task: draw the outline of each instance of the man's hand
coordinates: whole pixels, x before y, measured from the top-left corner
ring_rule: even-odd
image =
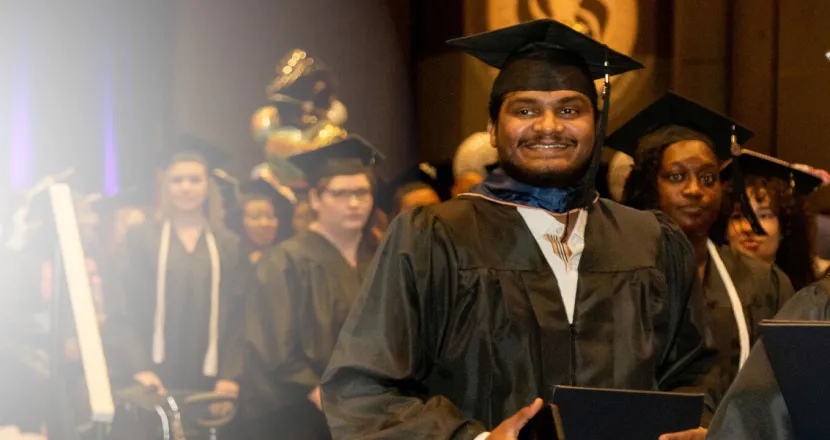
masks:
[[[308,399],[313,403],[314,403],[317,408],[322,411],[321,394],[321,390],[319,386],[318,386],[307,395]]]
[[[239,393],[239,385],[235,381],[222,379],[217,381],[215,387],[215,392],[222,395],[231,396],[238,399]]]
[[[223,380],[218,380],[215,386],[215,392],[218,394],[232,397],[238,400],[239,392],[239,385],[234,381],[221,379]],[[210,406],[210,410],[213,415],[217,417],[224,417],[230,414],[234,408],[234,404],[231,402],[223,402],[221,403],[215,403]]]
[[[701,427],[698,428],[681,432],[675,433],[664,434],[660,436],[659,440],[705,440],[707,432],[707,429]]]
[[[494,429],[487,438],[487,440],[517,440],[519,433],[526,424],[536,415],[543,405],[543,400],[537,398],[532,404],[519,410],[516,414],[502,422],[499,426]]]
[[[135,381],[147,388],[155,388],[159,395],[165,395],[166,391],[160,379],[154,372],[150,371],[143,371],[134,375]]]

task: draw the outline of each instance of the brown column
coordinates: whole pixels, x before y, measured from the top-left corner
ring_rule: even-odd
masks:
[[[672,87],[674,91],[719,111],[725,111],[727,106],[726,94],[728,73],[727,47],[727,4],[729,0],[674,0],[674,43],[673,48],[674,58]]]
[[[775,142],[777,122],[776,107],[778,40],[777,36],[778,24],[778,0],[733,0],[731,4],[730,18],[731,42],[731,62],[729,115],[755,132],[755,136],[744,147],[767,153],[775,154]]]
[[[821,168],[830,169],[830,149],[827,145],[830,134],[830,121],[828,107],[830,100],[830,64],[824,55],[830,48],[830,26],[826,25],[830,13],[830,2],[825,0],[780,1],[779,11],[778,56],[777,72],[778,76],[777,95],[777,152],[780,157],[789,161],[805,163]],[[830,191],[823,189],[813,198],[817,207],[826,210],[830,207]]]

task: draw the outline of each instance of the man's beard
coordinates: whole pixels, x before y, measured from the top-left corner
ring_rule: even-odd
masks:
[[[591,163],[591,155],[581,164],[563,169],[561,168],[542,170],[533,169],[526,167],[514,160],[514,155],[504,153],[499,149],[499,156],[500,166],[508,176],[520,182],[540,188],[570,188],[580,185]]]

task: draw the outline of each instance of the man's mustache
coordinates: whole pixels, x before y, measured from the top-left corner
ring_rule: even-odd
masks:
[[[535,136],[528,139],[523,139],[519,141],[518,146],[521,147],[525,147],[531,145],[545,145],[560,144],[568,146],[578,146],[578,141],[574,138],[567,137],[561,136]]]

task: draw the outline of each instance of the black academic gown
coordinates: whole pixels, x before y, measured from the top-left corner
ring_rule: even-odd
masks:
[[[242,297],[237,286],[239,238],[225,229],[212,231],[216,240],[221,267],[219,317],[219,377],[207,377],[203,376],[203,364],[209,340],[211,266],[207,243],[203,233],[193,253],[187,252],[175,233],[171,232],[166,282],[165,361],[158,365],[153,362],[151,353],[156,305],[156,287],[159,248],[161,240],[162,223],[155,221],[149,221],[130,230],[126,237],[119,272],[121,278],[125,308],[123,316],[115,316],[111,331],[117,333],[111,336],[120,341],[121,351],[115,355],[113,369],[118,380],[116,386],[130,385],[134,373],[147,370],[155,372],[168,390],[195,391],[212,391],[217,379],[222,377],[231,335],[239,333],[233,331],[234,321],[231,317]]]
[[[701,332],[686,314],[690,296],[700,299],[692,248],[683,233],[661,213],[637,211],[602,198],[593,205],[587,220],[584,251],[580,263],[574,323],[569,325],[555,276],[517,209],[476,197],[462,197],[400,215],[392,225],[354,305],[324,378],[323,406],[335,439],[472,439],[484,431],[490,430],[538,397],[550,399],[552,388],[558,384],[623,389],[655,390],[684,386],[687,362],[701,351]]]
[[[716,366],[706,377],[704,387],[707,392],[708,404],[712,411],[722,399],[738,372],[740,353],[740,343],[738,330],[730,300],[726,288],[714,263],[710,257],[703,280],[704,314],[706,324],[711,331],[711,337],[707,339],[707,345],[717,351]],[[719,249],[720,255],[740,297],[750,336],[750,343],[754,343],[760,334],[760,324],[763,320],[772,318],[779,310],[795,293],[789,278],[776,266],[772,266],[731,250],[727,245]]]
[[[246,371],[246,381],[249,385],[245,403],[249,416],[259,421],[248,423],[254,438],[293,438],[314,439],[329,438],[328,428],[322,414],[307,397],[319,384],[338,337],[373,255],[374,248],[368,236],[358,249],[357,267],[351,267],[336,248],[325,238],[316,232],[304,231],[263,255],[258,267],[258,275],[263,287],[261,294],[248,304]]]
[[[717,440],[796,440],[789,414],[774,373],[768,359],[761,340],[756,344],[743,368],[735,380],[718,409],[710,427],[707,438]],[[781,320],[830,321],[830,279],[825,278],[799,291],[781,310],[774,318]]]

